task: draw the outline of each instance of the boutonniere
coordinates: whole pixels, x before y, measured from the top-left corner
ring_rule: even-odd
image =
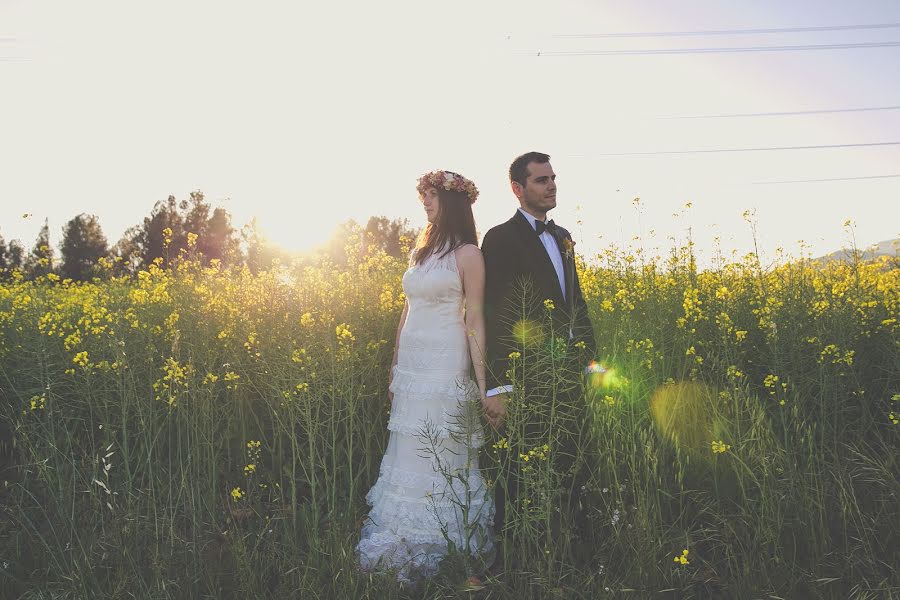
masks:
[[[570,238],[563,239],[564,253],[567,259],[570,259],[574,257],[574,250],[575,242]]]

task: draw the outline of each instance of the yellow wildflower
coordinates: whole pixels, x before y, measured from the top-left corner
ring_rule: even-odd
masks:
[[[247,455],[250,462],[254,464],[259,461],[261,452],[260,450],[261,446],[261,442],[252,440],[247,442],[246,446],[247,448]]]
[[[76,354],[73,358],[72,362],[79,366],[83,367],[87,367],[89,363],[88,356],[88,351],[81,351]]]
[[[718,441],[711,441],[711,449],[714,454],[724,453],[729,450],[731,446],[724,443],[724,442],[720,440]]]
[[[46,406],[45,402],[46,400],[44,395],[37,396],[37,395],[30,398],[30,405],[31,411],[44,410]]]
[[[350,329],[346,323],[342,323],[337,325],[335,329],[336,335],[339,341],[355,341],[355,337]]]

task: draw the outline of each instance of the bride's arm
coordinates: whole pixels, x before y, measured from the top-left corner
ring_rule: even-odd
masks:
[[[484,310],[485,269],[483,257],[480,249],[473,245],[466,245],[457,250],[457,262],[462,280],[465,297],[465,324],[471,360],[474,368],[476,382],[482,399],[486,397],[486,374],[485,361],[486,340]]]
[[[393,368],[397,365],[398,356],[399,342],[401,333],[406,320],[409,308],[409,304],[407,300],[406,302],[400,318],[397,330],[393,354],[391,366],[389,373],[389,382],[388,399],[392,404],[393,398],[393,392],[390,391],[390,386],[392,382],[393,374]]]

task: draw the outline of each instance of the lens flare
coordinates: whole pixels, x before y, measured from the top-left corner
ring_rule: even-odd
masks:
[[[544,338],[544,334],[542,326],[538,323],[534,321],[523,319],[514,324],[512,330],[512,335],[516,342],[526,347],[534,346],[541,343]]]
[[[605,390],[620,389],[626,386],[628,382],[627,378],[619,374],[618,370],[613,367],[607,367],[602,363],[592,360],[588,367],[588,371],[587,384],[595,390]]]
[[[702,454],[704,450],[708,450],[711,437],[715,432],[715,409],[716,393],[712,388],[697,382],[676,382],[660,386],[652,395],[650,408],[653,421],[661,433],[682,449]]]

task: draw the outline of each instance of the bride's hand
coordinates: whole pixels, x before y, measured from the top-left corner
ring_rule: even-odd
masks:
[[[393,403],[394,394],[393,392],[389,390],[388,393],[389,404],[392,405]]]
[[[508,394],[502,393],[492,396],[482,396],[482,404],[486,419],[491,426],[498,429],[504,422],[506,414],[506,403]]]

